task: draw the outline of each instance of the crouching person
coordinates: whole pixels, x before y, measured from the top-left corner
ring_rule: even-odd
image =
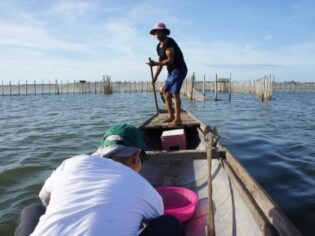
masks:
[[[42,204],[35,204],[25,208],[22,212],[15,232],[15,236],[36,235],[41,236],[50,235],[79,235],[102,236],[107,235],[112,236],[165,235],[180,236],[184,235],[183,227],[175,217],[168,215],[163,215],[163,201],[158,193],[139,173],[142,163],[146,159],[144,139],[141,133],[136,127],[124,124],[115,126],[107,130],[104,135],[101,147],[91,155],[79,155],[66,160],[57,168],[45,182],[39,194]],[[147,226],[138,234],[143,222],[147,222]]]

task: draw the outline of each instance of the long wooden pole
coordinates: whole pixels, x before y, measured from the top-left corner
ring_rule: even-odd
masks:
[[[152,84],[153,90],[155,102],[155,104],[157,112],[159,112],[159,110],[157,100],[156,92],[155,87],[155,83],[152,82],[154,82],[153,69],[151,65],[150,68],[151,74]],[[150,63],[152,61],[150,57],[149,60]]]

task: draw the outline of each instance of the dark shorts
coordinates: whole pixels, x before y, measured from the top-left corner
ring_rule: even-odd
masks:
[[[183,69],[173,69],[166,79],[164,89],[165,91],[171,94],[179,94],[182,86],[182,84],[187,74],[187,69],[185,68],[181,68]]]

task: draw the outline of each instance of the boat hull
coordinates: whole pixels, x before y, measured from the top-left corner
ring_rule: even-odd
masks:
[[[162,122],[166,115],[166,111],[161,111],[145,122],[140,127],[144,135],[148,148],[147,153],[150,159],[144,163],[141,173],[154,187],[167,186],[179,186],[188,188],[196,192],[200,199],[193,217],[188,221],[184,223],[186,236],[221,235],[301,235],[269,196],[224,146],[213,139],[207,141],[207,134],[217,135],[210,132],[211,128],[200,121],[188,112],[182,110],[183,124],[177,128],[185,128],[188,150],[164,151],[162,147],[160,138],[163,131],[172,129]],[[211,227],[211,221],[215,225]],[[208,228],[213,228],[213,232]],[[212,199],[211,203],[208,199]]]

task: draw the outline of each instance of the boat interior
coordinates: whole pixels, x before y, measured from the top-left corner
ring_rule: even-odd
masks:
[[[227,159],[231,160],[239,164],[228,150],[220,151],[220,144],[211,148],[212,152],[211,166],[207,157],[207,141],[205,139],[207,132],[212,129],[207,126],[188,113],[182,113],[182,118],[183,122],[179,127],[172,128],[161,122],[168,114],[161,112],[151,118],[139,127],[144,135],[147,146],[146,152],[150,159],[144,162],[141,175],[149,181],[154,187],[167,186],[179,186],[191,189],[198,194],[199,200],[196,210],[192,218],[184,223],[186,236],[201,236],[208,235],[209,185],[209,178],[211,181],[212,201],[212,212],[216,235],[278,235],[263,212],[254,205],[252,200],[247,191],[237,177],[233,177],[233,172]],[[173,129],[184,129],[187,144],[187,148],[183,150],[176,149],[172,150],[163,150],[161,138],[162,132]],[[211,176],[209,176],[209,170],[211,167]]]

